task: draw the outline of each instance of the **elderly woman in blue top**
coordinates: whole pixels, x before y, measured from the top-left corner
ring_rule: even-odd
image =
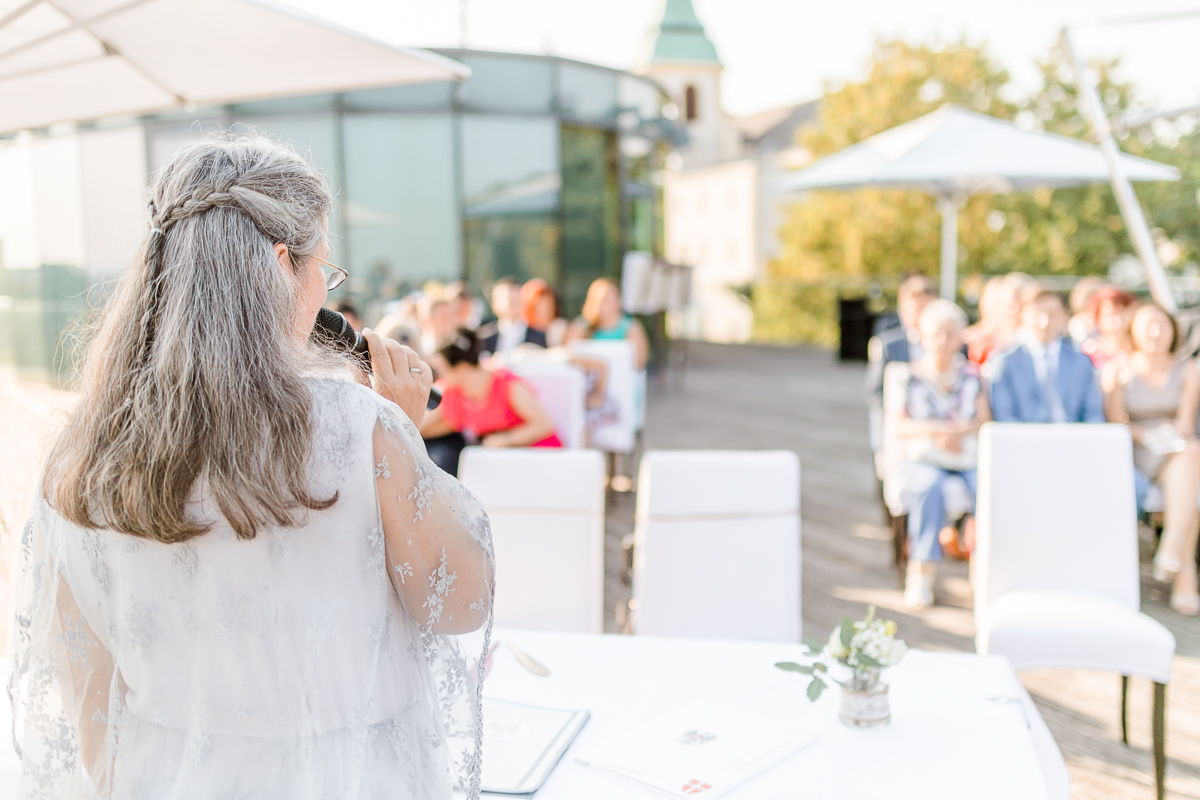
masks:
[[[991,419],[986,390],[975,368],[962,353],[966,316],[958,306],[945,299],[932,300],[921,314],[918,324],[922,356],[912,362],[904,408],[896,431],[906,443],[905,493],[911,498],[909,520],[909,558],[904,599],[908,607],[932,606],[936,565],[943,557],[938,535],[946,521],[946,484],[953,478],[961,479],[974,499],[976,484],[977,431],[982,423]]]

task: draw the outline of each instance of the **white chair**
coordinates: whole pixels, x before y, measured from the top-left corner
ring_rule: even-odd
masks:
[[[608,365],[607,395],[616,403],[617,421],[591,431],[591,445],[606,452],[631,453],[635,449],[638,410],[636,401],[637,377],[635,366],[633,343],[623,340],[576,340],[567,345],[570,352],[604,360]]]
[[[555,424],[556,432],[565,448],[580,448],[584,446],[586,414],[586,379],[582,371],[565,361],[542,359],[521,359],[509,361],[507,368],[533,388],[537,398],[547,410]]]
[[[988,423],[981,429],[974,592],[977,652],[1008,656],[1015,669],[1055,668],[1112,670],[1122,675],[1122,739],[1127,743],[1127,676],[1146,676],[1154,682],[1153,740],[1158,797],[1163,797],[1165,691],[1175,647],[1174,636],[1161,624],[1140,612],[1138,551],[1131,443],[1128,428],[1120,425],[1033,425]]]
[[[903,577],[907,561],[907,518],[913,499],[912,495],[904,489],[905,444],[898,434],[897,427],[904,408],[907,384],[911,374],[910,364],[903,362],[890,362],[884,369],[881,452],[877,460],[877,469],[881,474],[884,502],[892,519],[894,562]],[[953,521],[970,512],[973,506],[973,499],[964,481],[953,477],[944,484],[946,512],[947,519]]]
[[[497,626],[588,633],[603,633],[604,543],[604,456],[596,450],[544,448],[491,449],[471,446],[462,452],[459,479],[483,505],[490,519],[495,552],[497,577],[494,608]]]
[[[641,460],[636,511],[632,608],[636,634],[788,642],[799,642],[802,629],[800,519],[799,511],[800,463],[795,453],[787,451],[677,451],[648,451]]]

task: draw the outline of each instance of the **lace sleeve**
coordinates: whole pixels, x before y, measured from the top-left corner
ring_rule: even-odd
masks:
[[[436,688],[446,739],[461,787],[472,800],[478,796],[482,732],[480,696],[483,666],[490,639],[494,585],[494,558],[488,519],[481,506],[458,481],[438,468],[428,458],[416,427],[392,404],[381,401],[373,439],[376,488],[389,575],[408,616],[419,626],[422,648]],[[484,628],[483,652],[464,655],[456,635]]]
[[[93,625],[80,608],[66,578],[56,564],[47,537],[48,509],[40,501],[23,532],[13,652],[8,689],[13,707],[13,744],[23,763],[22,797],[79,798],[88,779],[99,797],[109,797],[111,738],[113,659]]]

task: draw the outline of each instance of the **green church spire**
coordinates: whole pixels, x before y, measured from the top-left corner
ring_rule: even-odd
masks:
[[[653,47],[649,63],[701,63],[720,64],[714,45],[705,34],[703,26],[696,16],[691,0],[666,0],[661,20],[658,25],[650,34],[653,38]]]

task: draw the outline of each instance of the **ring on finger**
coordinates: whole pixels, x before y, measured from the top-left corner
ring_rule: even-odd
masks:
[[[410,367],[409,370],[410,372],[420,374],[423,370],[419,368]]]

